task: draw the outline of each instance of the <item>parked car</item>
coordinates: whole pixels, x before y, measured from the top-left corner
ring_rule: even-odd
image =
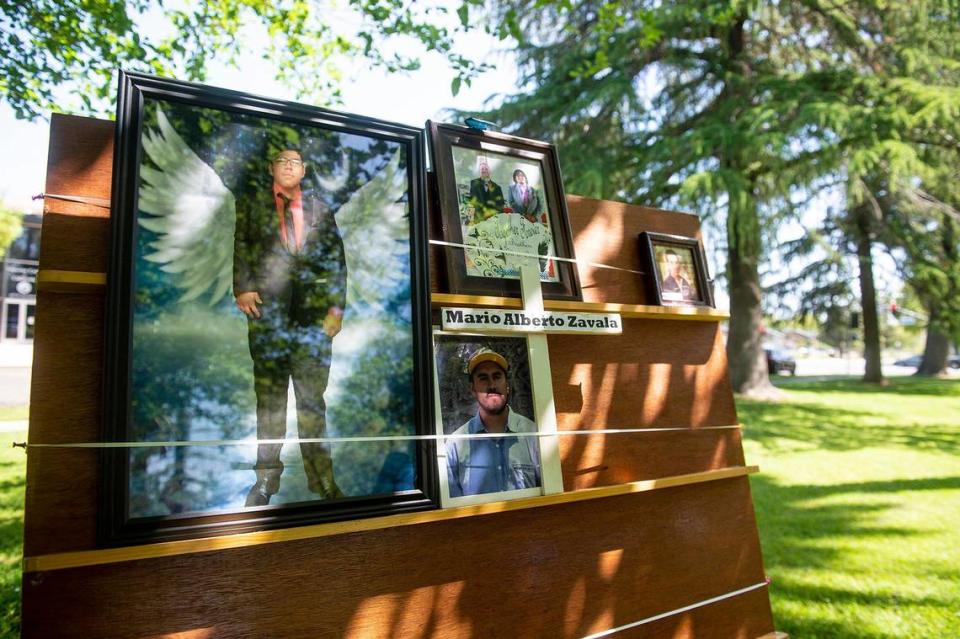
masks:
[[[901,359],[894,362],[894,365],[915,368],[919,368],[923,359],[922,355],[915,355],[910,357]],[[947,360],[947,367],[955,369],[960,369],[960,355],[949,356]]]
[[[765,350],[767,361],[769,374],[787,373],[788,372],[792,375],[796,375],[796,359],[788,352],[783,350],[771,348],[766,348]]]
[[[919,368],[922,361],[922,355],[915,355],[909,357],[900,359],[894,362],[894,366],[901,366],[906,367]]]

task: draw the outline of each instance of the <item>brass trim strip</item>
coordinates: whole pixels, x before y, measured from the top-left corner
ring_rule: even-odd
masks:
[[[729,314],[711,308],[697,307],[676,307],[630,304],[545,300],[545,310],[554,311],[617,313],[629,318],[651,318],[702,321],[716,321],[729,319]],[[431,300],[434,306],[452,305],[482,307],[522,308],[522,301],[516,298],[438,293],[432,293]],[[70,284],[86,286],[106,286],[106,273],[42,269],[38,273],[38,285],[61,284]]]
[[[544,300],[544,306],[547,311],[593,312],[600,313],[618,313],[627,318],[650,318],[680,320],[707,321],[711,322],[729,319],[729,314],[712,308],[704,307],[682,307],[630,304],[568,301],[560,300]],[[464,306],[483,307],[522,308],[522,301],[518,298],[440,293],[432,293],[431,298],[433,306]]]
[[[106,286],[107,274],[103,272],[88,272],[46,269],[40,269],[37,276],[38,284],[68,284],[88,286]]]
[[[258,545],[332,536],[350,533],[436,522],[629,494],[746,476],[760,471],[757,466],[742,466],[633,482],[556,494],[445,509],[299,527],[286,529],[235,534],[217,537],[167,542],[128,547],[42,555],[23,558],[23,573],[57,570],[231,549]]]

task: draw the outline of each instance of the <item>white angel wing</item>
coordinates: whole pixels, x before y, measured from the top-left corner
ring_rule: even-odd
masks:
[[[407,173],[399,167],[399,150],[377,175],[359,189],[335,214],[344,244],[347,273],[347,308],[357,311],[364,306],[374,311],[381,310],[395,292],[409,280],[410,227],[406,214],[407,207],[402,198],[407,190]]]
[[[153,251],[144,256],[146,260],[161,264],[163,271],[173,274],[176,285],[184,291],[180,302],[195,300],[209,291],[208,304],[215,305],[232,289],[233,273],[233,246],[236,220],[235,199],[215,171],[198,156],[176,132],[163,112],[157,109],[158,128],[144,131],[143,140],[144,151],[153,164],[144,163],[141,167],[141,185],[139,195],[140,225],[156,234],[158,238],[148,244]]]

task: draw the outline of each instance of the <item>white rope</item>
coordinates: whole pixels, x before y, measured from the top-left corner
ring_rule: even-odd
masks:
[[[532,432],[519,432],[435,435],[393,435],[371,436],[304,438],[295,437],[287,438],[226,440],[200,440],[194,441],[182,440],[160,441],[118,442],[36,443],[14,443],[15,447],[34,448],[139,448],[213,446],[245,446],[249,445],[315,443],[327,444],[348,443],[474,439],[488,439],[512,437],[541,437],[639,433],[739,429],[740,425],[725,425],[694,428],[680,427],[623,429],[574,430],[551,432],[538,431]]]
[[[597,639],[610,636],[621,631],[633,628],[675,615],[728,599],[765,587],[770,583],[768,579],[762,582],[708,599],[631,623],[623,625],[583,637],[582,639]]]
[[[434,245],[497,253],[530,258],[555,260],[572,263],[587,265],[599,268],[622,271],[642,275],[643,271],[629,269],[573,258],[566,258],[557,256],[525,253],[500,248],[484,247],[476,245],[470,245],[430,239],[429,242]]]
[[[47,193],[42,193],[32,199],[54,199],[64,201],[88,204],[102,208],[109,208],[111,203],[110,199],[86,196],[53,194]]]

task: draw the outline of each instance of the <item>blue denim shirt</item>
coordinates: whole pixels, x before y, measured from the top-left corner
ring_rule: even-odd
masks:
[[[447,440],[446,447],[448,484],[451,497],[533,488],[541,485],[539,442],[537,437],[498,437],[500,438],[460,439]],[[506,432],[536,432],[537,428],[532,421],[509,409]],[[457,435],[487,433],[478,413],[453,433]]]

